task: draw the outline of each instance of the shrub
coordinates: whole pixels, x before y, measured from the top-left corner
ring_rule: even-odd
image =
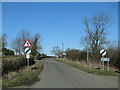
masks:
[[[2,51],[3,55],[14,55],[14,51],[6,48],[3,48]]]
[[[66,57],[70,60],[74,61],[77,60],[82,61],[80,60],[85,60],[86,58],[86,53],[87,52],[74,49],[73,49],[66,51]]]
[[[32,68],[28,70],[28,69],[23,70],[19,73],[18,73],[15,75],[10,76],[12,77],[12,79],[7,81],[3,83],[2,84],[3,88],[11,87],[15,86],[24,85],[29,85],[38,79],[37,78],[37,77],[42,70],[43,66],[43,63],[42,62],[38,62],[34,65],[33,65],[29,68]],[[38,68],[35,70],[30,70],[33,68]]]
[[[10,57],[12,56],[8,57],[3,57],[3,59],[2,66],[3,70],[2,74],[8,74],[8,73],[13,71],[17,71],[21,69],[25,66],[27,65],[27,58],[26,60],[25,56],[21,55],[22,56],[14,56]],[[35,64],[35,60],[34,62],[33,58],[30,58],[30,64],[28,65],[32,65]]]

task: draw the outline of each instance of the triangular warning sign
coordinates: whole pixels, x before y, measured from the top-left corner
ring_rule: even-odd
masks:
[[[31,45],[29,40],[26,40],[23,47],[32,47],[32,45]]]

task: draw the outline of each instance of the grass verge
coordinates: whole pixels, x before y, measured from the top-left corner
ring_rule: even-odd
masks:
[[[71,66],[86,72],[89,73],[97,75],[111,75],[112,76],[119,75],[119,74],[112,70],[107,71],[107,70],[102,71],[104,70],[97,70],[92,68],[92,69],[88,67],[84,67],[83,65],[73,62],[63,60],[59,59],[55,59],[56,61],[67,64]]]
[[[12,80],[8,81],[5,83],[3,83],[2,87],[10,87],[24,85],[30,84],[29,83],[34,81],[37,77],[41,71],[43,67],[43,63],[41,62],[37,62],[36,64],[30,67],[30,68],[20,72],[21,73],[15,74],[17,75],[12,76]],[[36,68],[32,70],[31,71],[32,68]]]

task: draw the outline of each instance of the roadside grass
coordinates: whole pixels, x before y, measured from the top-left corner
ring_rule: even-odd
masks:
[[[43,67],[43,63],[41,62],[37,62],[36,64],[30,67],[29,68],[29,69],[24,70],[17,74],[12,76],[12,80],[9,80],[1,85],[3,86],[1,87],[5,88],[10,87],[23,85],[27,85],[32,82],[34,82],[37,77],[41,71]],[[31,70],[33,69],[31,68],[37,68],[35,69]]]
[[[86,67],[85,67],[81,64],[79,64],[75,62],[66,61],[61,59],[55,59],[56,61],[67,64],[71,66],[86,72],[89,73],[97,75],[111,75],[112,76],[119,75],[119,74],[112,70],[107,71],[107,70],[102,71],[104,70],[97,70],[92,68]]]

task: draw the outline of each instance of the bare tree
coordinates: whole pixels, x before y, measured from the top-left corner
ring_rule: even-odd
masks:
[[[32,41],[33,39],[32,44],[34,40],[35,41],[37,38],[37,50],[39,53],[42,49],[41,42],[41,35],[38,33],[37,33],[33,36]]]
[[[51,51],[52,54],[55,54],[55,56],[59,56],[58,55],[60,52],[61,51],[59,47],[58,46],[54,46]]]
[[[16,53],[16,55],[19,54],[20,56],[22,49],[22,47],[20,43],[21,42],[19,38],[20,37],[16,37],[16,38],[12,40],[11,46]]]
[[[24,49],[26,48],[22,47],[23,46],[25,41],[27,40],[31,40],[30,31],[23,29],[19,32],[18,38],[19,36],[20,42],[19,43],[22,49],[23,54],[24,53]]]
[[[99,52],[100,48],[102,48],[102,46],[106,44],[108,42],[106,38],[107,33],[107,29],[109,26],[110,21],[110,17],[107,15],[103,13],[99,13],[95,14],[92,18],[85,18],[84,17],[83,22],[85,26],[87,35],[86,36],[85,38],[86,44],[87,47],[88,45],[87,49],[88,47],[91,52],[92,57],[95,58],[96,58]]]
[[[24,49],[25,49],[23,46],[25,41],[28,40],[32,40],[30,36],[30,32],[24,29],[20,30],[20,31],[16,37],[16,38],[12,40],[12,42],[11,46],[16,52],[17,53],[21,54],[24,53]]]
[[[111,62],[110,65],[113,66],[117,66],[117,62],[118,63],[120,59],[119,60],[119,56],[118,52],[119,54],[118,43],[117,41],[110,41],[112,42],[108,45],[107,52],[106,56],[110,58]]]
[[[2,35],[2,48],[5,48],[7,44],[7,35],[8,34],[4,33]]]
[[[37,33],[33,36],[32,41],[32,55],[35,56],[40,52],[42,48],[40,43],[41,35],[38,33]]]
[[[30,32],[24,29],[23,29],[21,30],[20,31],[18,35],[17,35],[15,39],[12,40],[11,46],[14,50],[16,53],[16,54],[20,54],[19,55],[23,53],[24,53],[24,49],[25,49],[23,46],[25,41],[28,40],[31,42],[32,46],[32,54],[36,55],[36,53],[40,52],[40,51],[42,48],[40,44],[41,35],[38,33],[37,33],[33,36],[30,35]]]

